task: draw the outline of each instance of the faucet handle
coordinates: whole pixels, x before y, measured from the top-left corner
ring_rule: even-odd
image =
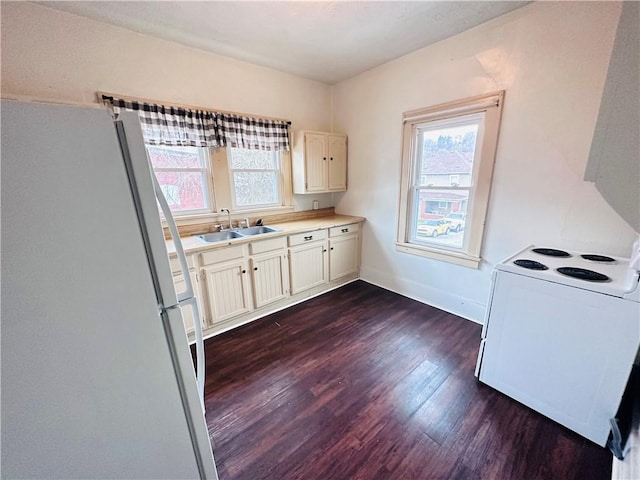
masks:
[[[214,224],[213,227],[215,229],[217,229],[217,231],[221,231],[222,229],[222,225],[220,224]]]

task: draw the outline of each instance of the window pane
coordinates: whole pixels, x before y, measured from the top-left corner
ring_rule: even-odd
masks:
[[[204,168],[203,158],[200,154],[200,148],[196,147],[177,147],[155,146],[147,146],[150,160],[154,168]]]
[[[419,242],[427,243],[456,248],[462,248],[464,241],[466,216],[469,199],[469,194],[468,190],[450,191],[423,189],[418,189],[416,195],[417,199],[415,211],[414,231],[412,236]]]
[[[234,169],[269,169],[274,170],[278,168],[276,160],[276,153],[272,151],[268,151],[234,148],[229,148],[231,168]]]
[[[422,186],[471,186],[471,180],[478,127],[477,123],[425,130],[420,130],[422,139],[422,153],[419,165],[418,180]]]
[[[238,207],[257,205],[279,204],[278,180],[276,172],[233,172],[233,178],[235,197],[235,202]]]
[[[156,171],[156,176],[163,192],[172,211],[178,211],[206,209],[208,206],[206,191],[206,182],[203,172],[178,172]]]

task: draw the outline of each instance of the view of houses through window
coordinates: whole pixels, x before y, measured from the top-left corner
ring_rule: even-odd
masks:
[[[414,187],[414,199],[413,240],[419,243],[434,243],[440,246],[448,246],[461,249],[464,242],[466,219],[469,201],[469,191],[472,185],[474,157],[480,118],[474,115],[466,119],[461,125],[460,118],[452,125],[445,121],[434,124],[426,124],[418,128],[418,159]]]
[[[172,211],[177,214],[189,214],[204,213],[212,211],[213,207],[209,192],[208,149],[201,147],[181,147],[155,146],[147,145],[147,151],[159,184]]]

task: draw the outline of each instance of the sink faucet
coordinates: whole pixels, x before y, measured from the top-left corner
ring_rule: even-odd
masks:
[[[225,211],[228,217],[228,229],[231,230],[232,228],[232,223],[231,216],[230,212],[228,208],[221,208],[220,210],[223,214]]]

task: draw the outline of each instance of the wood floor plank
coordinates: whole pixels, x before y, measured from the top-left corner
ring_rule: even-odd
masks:
[[[206,418],[221,480],[356,479],[368,480],[417,479],[609,479],[612,458],[608,452],[477,381],[473,375],[481,326],[377,287],[359,281],[206,341],[207,373],[205,392]]]

